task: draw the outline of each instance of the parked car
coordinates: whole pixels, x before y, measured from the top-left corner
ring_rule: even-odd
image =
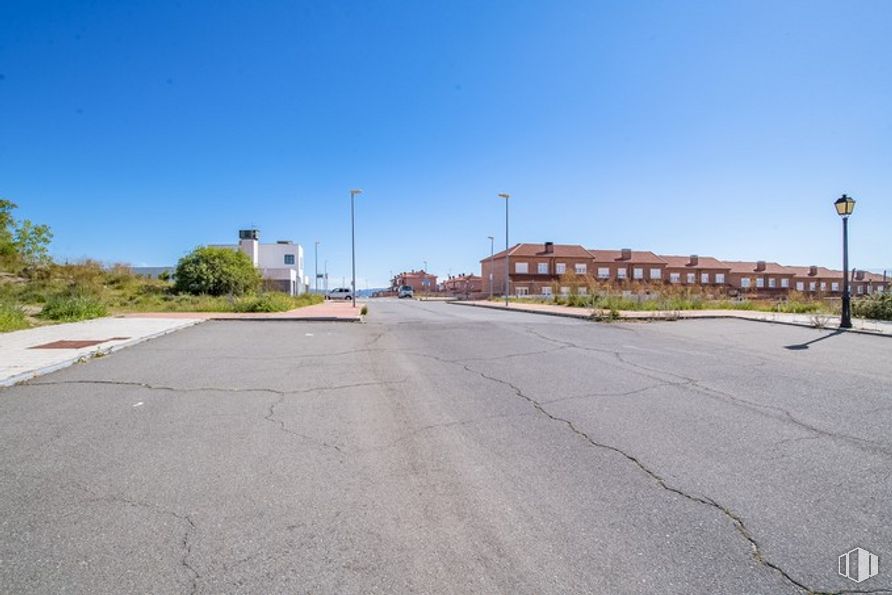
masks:
[[[404,285],[399,288],[398,294],[398,298],[414,298],[414,292],[412,286]]]
[[[353,296],[352,291],[348,288],[336,288],[331,290],[330,290],[326,296],[325,295],[326,299],[339,300],[351,300]]]

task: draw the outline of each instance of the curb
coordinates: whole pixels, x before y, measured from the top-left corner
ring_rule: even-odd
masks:
[[[7,387],[22,383],[37,377],[51,373],[71,366],[82,361],[88,361],[93,358],[110,354],[119,350],[194,326],[205,322],[205,320],[193,320],[178,327],[161,331],[114,345],[105,347],[100,346],[89,352],[58,363],[25,372],[0,380],[0,388]]]
[[[802,328],[810,328],[816,330],[842,330],[834,328],[826,328],[820,329],[808,324],[787,321],[750,318],[731,314],[724,316],[710,315],[694,317],[679,316],[671,319],[660,316],[628,318],[621,317],[609,322],[618,323],[657,322],[670,322],[700,320],[725,320],[729,319],[772,324],[777,324]],[[584,321],[601,322],[589,316],[570,313],[545,311],[526,309],[522,307],[510,308],[487,306],[466,302],[449,302],[452,304],[501,311],[517,312],[575,319]],[[841,332],[877,337],[892,338],[892,335],[885,333],[853,328],[844,330]]]
[[[205,319],[210,321],[233,322],[334,322],[357,323],[363,321],[361,316],[350,318],[332,317],[293,318],[285,317],[268,317],[258,318],[246,317],[231,318],[223,317],[212,317]]]

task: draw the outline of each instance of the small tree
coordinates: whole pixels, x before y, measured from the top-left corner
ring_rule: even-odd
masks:
[[[45,268],[52,262],[49,253],[49,246],[53,236],[49,226],[42,224],[36,225],[31,221],[26,219],[17,222],[13,216],[13,212],[18,206],[14,203],[5,199],[0,199],[0,266],[15,272],[20,272],[24,269],[26,273],[31,274],[37,269]]]
[[[175,289],[180,292],[196,294],[221,295],[229,294],[240,295],[256,291],[261,284],[261,277],[246,254],[226,248],[199,247],[178,261],[175,277]]]

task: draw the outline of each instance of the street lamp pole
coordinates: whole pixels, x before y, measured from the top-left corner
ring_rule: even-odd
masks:
[[[852,328],[851,315],[851,306],[850,289],[848,275],[848,234],[847,225],[849,216],[853,213],[855,200],[844,194],[833,203],[838,213],[842,218],[843,226],[843,283],[842,304],[841,319],[839,328],[846,329]]]
[[[510,195],[507,193],[500,193],[498,196],[505,199],[505,274],[505,283],[504,287],[505,293],[505,306],[509,307],[509,256],[508,252],[509,244],[509,201]]]
[[[314,259],[315,263],[314,268],[314,289],[315,293],[319,294],[318,281],[319,277],[318,272],[318,247],[320,243],[319,241],[314,241]]]
[[[355,255],[355,196],[362,193],[362,189],[353,189],[350,191],[351,203],[351,251],[352,255],[351,259],[352,263],[352,289],[351,293],[352,301],[352,307],[356,308],[356,278]]]
[[[489,277],[490,301],[493,297],[493,276],[494,254],[494,236],[488,236],[491,242],[491,249],[490,266]]]

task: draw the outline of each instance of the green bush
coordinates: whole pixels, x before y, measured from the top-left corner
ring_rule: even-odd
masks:
[[[233,311],[238,312],[281,312],[290,310],[296,307],[293,298],[287,294],[283,293],[271,293],[273,292],[241,298],[235,301],[233,305]]]
[[[175,286],[176,291],[198,295],[203,294],[217,296],[229,294],[239,296],[252,293],[259,288],[261,281],[260,273],[254,267],[248,256],[240,252],[226,248],[200,247],[178,261]]]
[[[29,326],[24,310],[19,306],[5,302],[0,302],[0,332],[6,332],[28,328]]]
[[[852,312],[855,317],[879,320],[892,320],[892,294],[874,294],[870,296],[858,298],[852,301]]]
[[[107,312],[106,306],[97,298],[87,295],[61,295],[49,299],[40,314],[41,318],[57,321],[64,321],[68,322],[91,319],[106,316]]]

